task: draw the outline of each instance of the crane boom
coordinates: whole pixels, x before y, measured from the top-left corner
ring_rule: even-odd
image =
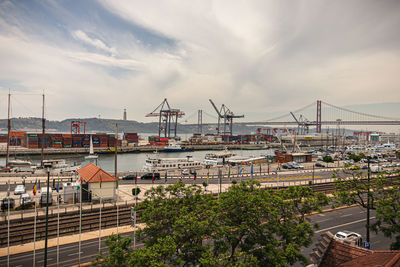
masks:
[[[217,113],[220,118],[222,118],[223,117],[214,103],[210,98],[209,100],[210,102]]]

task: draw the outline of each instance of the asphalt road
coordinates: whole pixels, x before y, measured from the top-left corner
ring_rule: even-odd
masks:
[[[312,251],[312,250],[318,242],[321,234],[327,231],[331,231],[334,235],[338,231],[343,230],[347,230],[356,232],[362,235],[364,241],[365,238],[366,211],[359,207],[353,207],[315,215],[310,217],[313,223],[318,223],[319,227],[313,238],[313,244],[307,248],[302,248],[302,252],[307,258]],[[78,263],[78,243],[60,246],[60,266],[70,266]],[[81,262],[88,262],[94,260],[98,252],[98,239],[93,239],[83,242],[82,241]],[[371,248],[375,250],[388,250],[390,247],[391,240],[385,237],[380,232],[377,236],[374,232],[370,232],[371,242]],[[32,266],[33,256],[33,252],[32,252],[10,256],[10,266]],[[48,266],[56,266],[56,248],[54,247],[48,249]],[[38,250],[36,253],[36,265],[39,266],[43,265],[43,250]],[[0,260],[0,266],[7,266],[7,257],[2,257]],[[374,221],[375,212],[371,211],[371,223],[375,222]],[[102,249],[107,250],[103,242]],[[301,266],[298,262],[295,266]],[[133,233],[128,233],[125,235],[130,235]]]

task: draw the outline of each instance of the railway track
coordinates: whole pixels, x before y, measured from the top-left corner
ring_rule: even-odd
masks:
[[[16,245],[31,242],[34,240],[34,218],[30,217],[29,218],[10,220],[10,245]],[[75,212],[64,213],[60,213],[60,219],[59,224],[60,232],[60,236],[64,236],[79,233],[79,211],[73,211]],[[99,208],[87,210],[82,214],[82,232],[96,231],[99,227]],[[102,220],[101,224],[102,229],[113,228],[117,225],[116,215],[117,211],[115,207],[109,207],[105,208],[102,208]],[[120,226],[131,224],[131,205],[119,205],[119,211],[118,222]],[[36,227],[36,240],[41,240],[45,238],[45,216],[37,216]],[[48,232],[48,238],[52,238],[57,237],[57,214],[49,215]],[[0,247],[6,247],[8,235],[7,230],[7,221],[0,223]],[[314,191],[316,192],[331,193],[334,189],[334,183],[322,183],[320,184],[314,184]],[[140,222],[140,209],[137,213],[137,222]],[[393,180],[399,180],[398,176],[390,178]],[[288,187],[278,187],[284,189]]]

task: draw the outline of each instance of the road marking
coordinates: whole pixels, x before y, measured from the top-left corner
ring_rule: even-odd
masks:
[[[343,224],[334,226],[332,227],[330,227],[316,231],[314,232],[317,233],[318,233],[326,231],[337,228],[344,226],[345,226],[357,223],[364,221],[366,221],[366,217],[365,219],[362,219],[355,221]],[[370,219],[374,219],[376,217],[374,216],[375,217],[370,217]]]
[[[73,254],[68,254],[68,256],[74,256],[72,255],[82,254],[83,253],[81,250],[80,252],[72,253]]]
[[[341,217],[346,217],[354,215],[352,214],[349,214],[340,216]]]
[[[44,258],[43,260],[37,261],[37,263],[39,263],[44,262]],[[51,261],[52,260],[54,259],[50,258],[46,260],[48,261],[47,262]]]

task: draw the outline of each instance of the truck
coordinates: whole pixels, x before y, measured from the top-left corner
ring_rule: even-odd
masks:
[[[53,201],[52,196],[52,190],[49,186],[49,198],[48,196],[49,200],[47,204],[47,187],[42,187],[40,195],[40,205],[42,206],[46,206],[46,204],[51,205],[52,205]]]
[[[383,168],[381,166],[377,165],[374,165],[370,166],[370,169],[372,173],[376,173],[384,171],[383,170]]]

